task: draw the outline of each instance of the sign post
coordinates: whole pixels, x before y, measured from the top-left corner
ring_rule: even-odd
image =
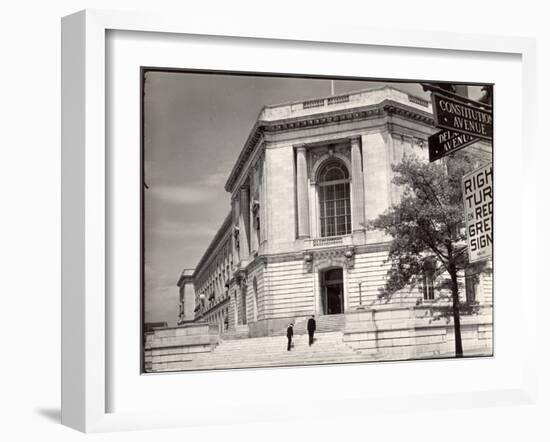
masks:
[[[470,263],[490,258],[492,256],[493,244],[493,169],[492,164],[488,164],[476,170],[465,175],[462,181],[462,188],[466,227],[467,237],[467,243]]]

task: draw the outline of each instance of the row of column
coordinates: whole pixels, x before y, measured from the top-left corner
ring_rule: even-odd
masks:
[[[249,188],[244,186],[239,189],[238,197],[233,202],[232,208],[233,216],[232,225],[238,228],[238,232],[232,232],[232,243],[233,261],[236,265],[243,259],[249,256],[250,252],[250,247],[249,243],[250,235],[250,211]]]
[[[361,156],[361,137],[355,137],[351,139],[351,160],[352,170],[351,174],[352,178],[351,188],[352,198],[351,202],[352,206],[352,232],[364,231],[364,195],[363,172]]]
[[[354,137],[350,139],[351,149],[351,176],[352,232],[364,231],[364,196],[363,169],[361,157],[361,137]],[[306,145],[299,145],[294,147],[296,148],[297,190],[298,226],[298,238],[310,238],[310,233],[309,207],[308,192],[308,181],[307,164]]]
[[[262,210],[264,210],[265,190],[262,180],[265,173],[253,173],[248,179],[247,184],[240,187],[237,198],[233,202],[233,209],[234,217],[233,221],[234,225],[238,226],[238,236],[239,246],[237,250],[234,237],[233,249],[234,253],[234,262],[238,262],[248,258],[252,252],[258,250],[263,236],[265,236],[265,225],[262,232],[262,223],[265,216],[261,216]],[[254,204],[256,199],[259,199],[259,212],[254,212]],[[258,229],[254,220],[255,215],[260,217]],[[263,161],[261,167],[263,168],[265,163]],[[254,194],[250,193],[253,188]]]

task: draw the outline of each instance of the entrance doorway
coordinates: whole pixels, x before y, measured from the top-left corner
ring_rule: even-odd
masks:
[[[342,268],[334,268],[323,271],[321,275],[322,289],[321,294],[322,298],[323,314],[327,315],[344,313],[344,301],[343,270]]]

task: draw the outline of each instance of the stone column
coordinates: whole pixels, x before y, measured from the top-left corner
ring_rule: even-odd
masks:
[[[258,250],[258,239],[257,232],[255,224],[255,216],[253,202],[258,198],[257,187],[257,172],[255,171],[250,175],[249,206],[249,225],[250,235],[249,240],[251,253]]]
[[[363,174],[361,158],[361,137],[353,137],[351,140],[352,183],[352,232],[364,232],[364,191]]]
[[[297,186],[297,196],[298,218],[298,238],[307,238],[310,236],[309,231],[309,210],[308,193],[307,172],[306,149],[304,145],[300,145],[296,147],[297,156],[296,154]]]
[[[267,209],[267,198],[266,194],[267,188],[267,170],[265,158],[265,154],[261,161],[260,188],[260,247],[267,239],[267,221],[266,217]]]
[[[250,218],[249,195],[249,191],[248,187],[243,186],[240,190],[240,207],[239,224],[240,256],[241,260],[247,259],[250,253],[249,243],[250,227]]]
[[[238,200],[236,197],[232,202],[232,230],[231,234],[233,265],[237,265],[240,260],[240,241],[237,247],[237,238],[235,232],[234,227],[239,227],[239,231],[238,235],[240,238],[239,215]],[[233,270],[231,267],[230,272]]]

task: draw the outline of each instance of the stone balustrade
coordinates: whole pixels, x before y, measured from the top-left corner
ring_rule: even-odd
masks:
[[[386,100],[390,100],[396,102],[401,103],[422,111],[432,113],[432,106],[430,102],[420,97],[415,96],[390,87],[384,87],[376,89],[364,90],[351,93],[303,101],[282,104],[264,107],[260,115],[259,120],[270,121],[280,119],[297,117],[316,114],[326,111],[344,109],[349,107],[366,106],[379,104]]]

